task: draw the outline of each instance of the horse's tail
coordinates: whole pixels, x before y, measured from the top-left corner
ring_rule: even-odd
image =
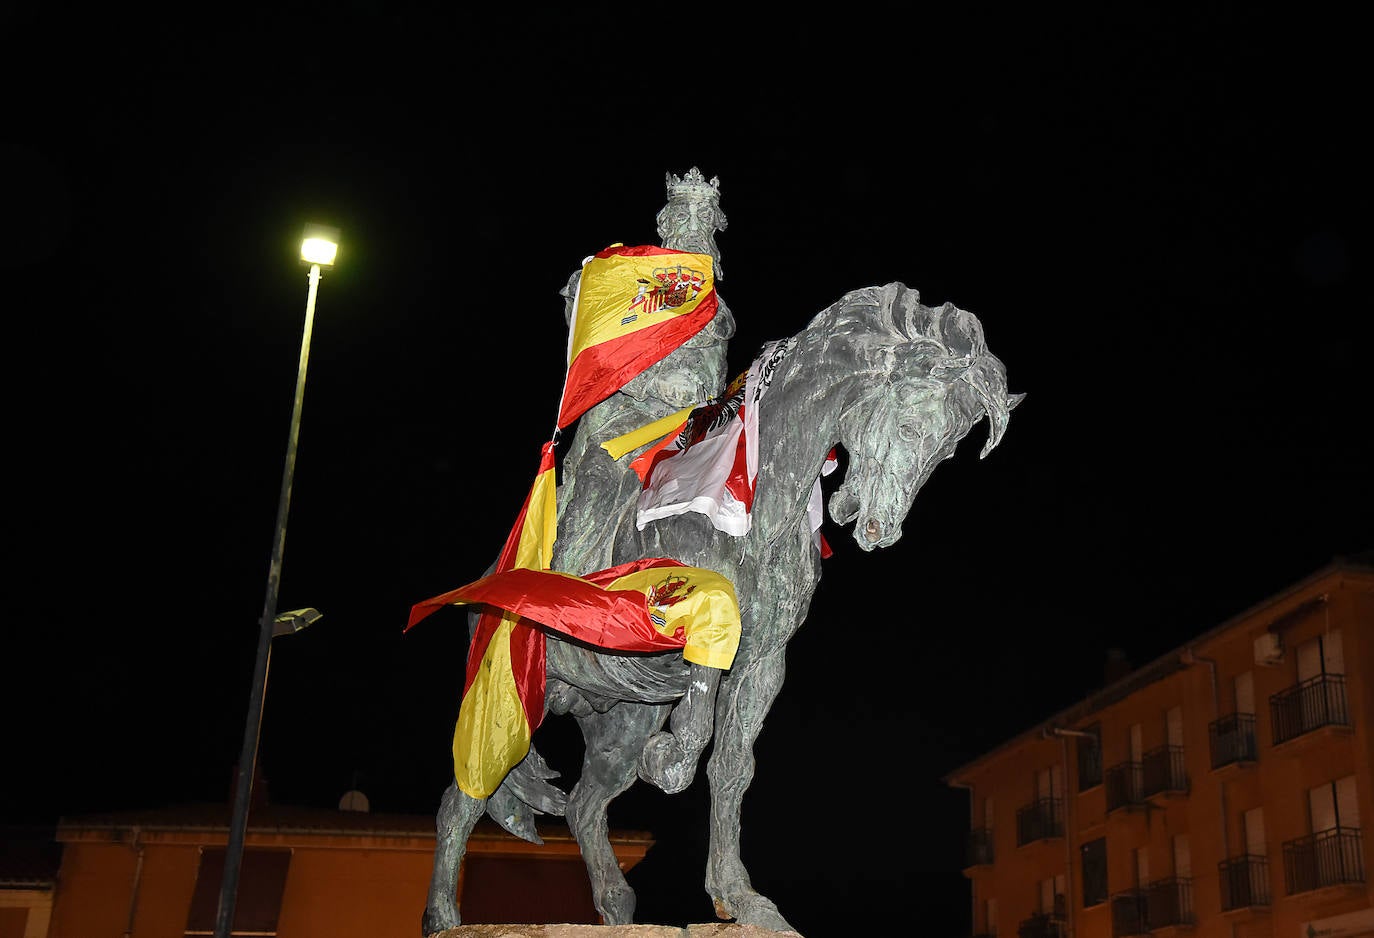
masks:
[[[534,815],[545,814],[562,816],[566,813],[567,794],[547,780],[558,777],[559,773],[548,766],[532,745],[526,757],[510,771],[497,789],[486,801],[486,813],[501,827],[515,836],[534,844],[543,844],[534,823]]]

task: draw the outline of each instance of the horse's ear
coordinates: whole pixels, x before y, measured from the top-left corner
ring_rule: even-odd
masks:
[[[919,330],[918,321],[921,308],[919,291],[908,287],[900,281],[893,281],[882,286],[880,293],[880,301],[884,309],[888,311],[890,319],[903,333],[909,335]]]
[[[1021,392],[1013,395],[1009,395],[1007,399],[1007,407],[1008,411],[1014,409],[1026,396],[1025,392]]]

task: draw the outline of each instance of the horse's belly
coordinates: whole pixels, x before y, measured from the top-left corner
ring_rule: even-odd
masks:
[[[556,639],[551,636],[547,646],[547,673],[550,678],[555,678],[583,691],[617,700],[645,703],[662,703],[674,701],[686,692],[690,678],[690,669],[678,651],[651,655],[629,655],[605,653]]]

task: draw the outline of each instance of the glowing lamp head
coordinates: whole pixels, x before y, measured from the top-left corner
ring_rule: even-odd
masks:
[[[301,257],[304,262],[323,266],[333,266],[337,254],[339,229],[330,227],[315,225],[311,225],[306,228],[301,246]]]

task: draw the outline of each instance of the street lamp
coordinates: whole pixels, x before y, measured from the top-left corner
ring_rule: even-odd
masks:
[[[297,447],[297,443],[316,297],[322,266],[333,266],[337,252],[339,229],[311,224],[306,228],[301,247],[301,260],[310,264],[308,298],[286,457],[279,498],[274,536],[252,686],[245,725],[216,921],[215,938],[229,938],[233,921],[262,716],[270,660],[271,642],[274,635],[300,631],[322,615],[311,607],[277,615],[276,610],[281,565]]]

